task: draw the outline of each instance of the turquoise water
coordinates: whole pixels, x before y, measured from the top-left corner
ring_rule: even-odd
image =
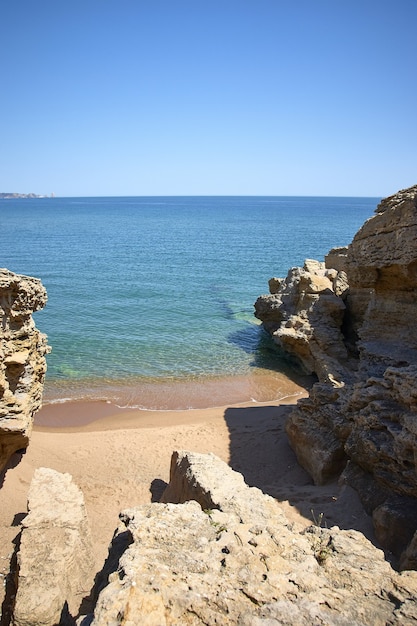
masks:
[[[48,337],[53,350],[49,356],[45,396],[47,401],[69,398],[105,398],[124,404],[154,408],[180,408],[212,403],[220,380],[233,396],[242,390],[242,381],[262,373],[287,372],[253,315],[253,305],[257,296],[268,291],[267,282],[271,276],[285,276],[289,267],[302,264],[305,258],[322,259],[331,247],[348,244],[365,219],[371,216],[379,198],[233,197],[125,197],[120,198],[68,198],[0,200],[1,229],[0,236],[1,264],[14,272],[40,277],[48,292],[48,303],[45,309],[35,315],[36,324]],[[253,384],[246,392],[252,396]]]

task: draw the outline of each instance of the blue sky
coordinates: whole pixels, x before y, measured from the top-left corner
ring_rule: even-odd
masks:
[[[87,0],[66,2],[43,0],[5,0],[0,6],[0,191],[51,193],[62,196],[129,195],[344,195],[385,196],[417,182],[417,2],[413,0],[293,0]]]

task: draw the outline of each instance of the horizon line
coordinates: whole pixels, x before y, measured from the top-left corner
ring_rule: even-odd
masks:
[[[383,198],[383,195],[355,195],[315,194],[131,194],[119,195],[115,194],[107,195],[60,195],[34,194],[35,196],[29,197],[33,192],[28,193],[16,192],[12,193],[20,193],[22,197],[9,198],[5,198],[0,195],[0,199],[8,200],[43,199],[59,199],[82,198],[155,198],[159,197],[170,198],[220,198],[224,197],[237,198],[263,197],[290,198],[304,198],[308,197],[313,198]]]

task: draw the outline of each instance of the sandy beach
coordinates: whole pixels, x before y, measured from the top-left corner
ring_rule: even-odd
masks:
[[[173,450],[182,449],[205,453],[212,452],[243,474],[247,483],[260,488],[280,501],[289,519],[301,530],[322,515],[322,524],[359,529],[372,539],[372,522],[364,512],[354,491],[336,483],[320,487],[314,486],[310,477],[299,465],[288,443],[284,428],[287,415],[293,405],[300,397],[299,393],[278,404],[249,403],[213,408],[183,411],[126,411],[104,402],[58,403],[44,407],[38,414],[29,447],[24,455],[15,455],[3,477],[0,516],[1,532],[0,551],[2,575],[7,573],[20,523],[27,510],[27,493],[35,468],[49,467],[61,472],[68,472],[83,491],[95,546],[95,570],[101,569],[121,510],[140,504],[158,500],[169,479],[170,458]]]

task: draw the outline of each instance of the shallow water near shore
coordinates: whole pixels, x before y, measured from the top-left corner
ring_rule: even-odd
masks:
[[[134,378],[127,380],[101,380],[91,381],[87,385],[85,381],[69,381],[67,386],[62,381],[55,386],[53,382],[49,384],[44,404],[55,405],[73,401],[104,401],[122,409],[135,409],[155,411],[199,409],[251,402],[255,403],[280,402],[286,398],[300,395],[303,390],[312,384],[313,377],[294,375],[290,369],[286,368],[281,371],[272,371],[256,369],[249,374],[230,376],[196,377],[192,379],[169,379],[147,380],[140,378]]]
[[[292,383],[289,369],[253,316],[255,298],[268,291],[268,279],[273,276],[284,277],[291,266],[302,265],[306,257],[322,260],[331,247],[347,245],[364,221],[372,215],[379,198],[214,197],[69,198],[1,200],[0,207],[1,220],[0,243],[3,265],[14,272],[40,277],[48,292],[47,308],[35,314],[36,325],[47,334],[51,347],[44,396],[45,403],[86,399],[110,401],[118,406],[160,410],[194,408],[246,401],[272,401],[285,396]]]

